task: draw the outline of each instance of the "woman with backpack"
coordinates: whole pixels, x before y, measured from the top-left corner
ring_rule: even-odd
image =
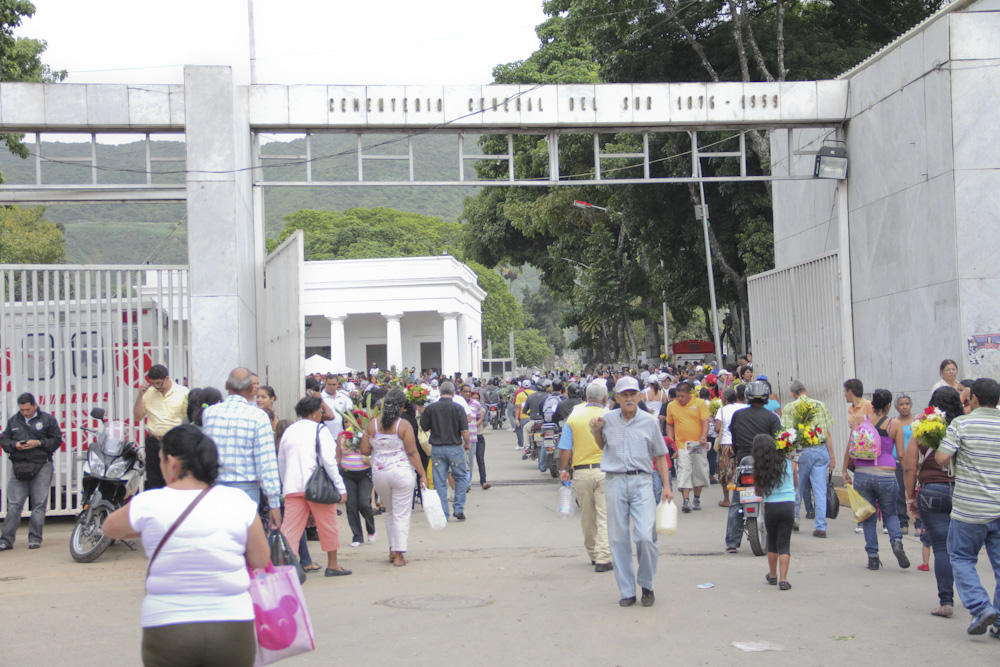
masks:
[[[863,421],[852,431],[850,441],[844,458],[843,475],[845,484],[851,484],[850,470],[854,471],[854,489],[874,507],[877,502],[881,511],[884,524],[889,533],[891,548],[901,568],[908,568],[910,563],[904,551],[900,523],[896,508],[896,501],[899,491],[895,476],[896,462],[893,452],[897,450],[899,458],[903,458],[903,427],[898,421],[889,417],[889,411],[892,405],[892,394],[883,388],[873,391],[871,419],[866,415]],[[870,517],[861,523],[865,537],[868,569],[877,571],[882,565],[879,557],[878,546],[877,513],[873,513]]]

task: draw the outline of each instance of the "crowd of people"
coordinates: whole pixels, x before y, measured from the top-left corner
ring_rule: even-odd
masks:
[[[252,664],[252,653],[240,652],[253,640],[246,565],[265,566],[270,556],[269,535],[280,531],[305,570],[336,577],[352,574],[340,562],[339,514],[346,512],[353,548],[378,541],[375,516],[383,513],[389,564],[405,567],[413,505],[426,493],[437,493],[447,520],[466,521],[465,504],[477,466],[481,490],[488,490],[483,429],[488,407],[507,412],[523,459],[528,456],[524,430],[528,423],[555,424],[558,434],[558,471],[562,482],[571,484],[579,506],[584,547],[596,572],[614,572],[622,606],[653,605],[657,561],[656,506],[680,492],[682,513],[700,512],[705,488],[719,484],[727,514],[724,542],[727,553],[739,552],[745,527],[735,466],[752,463],[756,493],[765,506],[767,582],[788,591],[791,535],[800,530],[802,504],[816,538],[826,538],[827,501],[836,464],[830,407],[809,396],[805,382],[794,379],[787,388],[793,399],[782,407],[768,378],[755,373],[749,355],[738,366],[717,371],[706,364],[546,373],[500,381],[405,370],[400,377],[374,369],[362,376],[306,377],[305,395],[294,406],[296,421],[277,419],[275,392],[244,367],[231,371],[224,396],[214,387],[190,389],[171,380],[164,366],[152,366],[132,410],[137,424],[145,421],[146,490],[105,521],[105,534],[115,540],[141,536],[150,561],[142,619],[144,661],[151,665],[168,650],[204,656],[220,643],[233,645],[228,664]],[[924,547],[921,569],[928,570],[932,553],[939,599],[934,616],[953,616],[955,588],[973,618],[967,632],[1000,637],[1000,583],[992,601],[978,578],[975,561],[984,546],[1000,582],[1000,385],[990,378],[958,382],[955,361],[944,360],[927,409],[915,415],[911,398],[878,387],[866,400],[863,382],[852,378],[842,384],[850,435],[841,464],[843,481],[876,510],[860,522],[869,570],[881,569],[878,521],[900,568],[910,567],[902,539],[912,521]],[[49,484],[52,454],[62,441],[57,422],[24,393],[1,438],[14,466],[0,551],[13,548],[22,504]],[[307,499],[306,487],[318,469],[325,473],[339,494],[339,504]],[[33,502],[28,548],[41,546],[45,502]],[[312,527],[327,558],[326,568],[312,561],[307,548]],[[211,627],[186,635],[181,630],[208,623]]]

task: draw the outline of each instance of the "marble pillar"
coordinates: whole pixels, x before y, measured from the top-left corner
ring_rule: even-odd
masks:
[[[458,319],[459,313],[441,313],[443,321],[442,364],[442,372],[446,375],[451,375],[460,369]]]
[[[382,313],[387,323],[386,335],[387,345],[387,371],[395,367],[397,372],[402,372],[403,363],[401,325],[402,313],[392,314],[388,314]]]
[[[339,370],[347,368],[346,357],[345,322],[347,316],[341,315],[326,317],[330,324],[330,359],[334,366]]]

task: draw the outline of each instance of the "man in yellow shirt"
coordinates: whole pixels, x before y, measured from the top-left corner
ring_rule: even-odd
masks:
[[[563,482],[570,481],[569,467],[571,455],[573,464],[573,488],[581,510],[581,526],[583,530],[585,547],[597,572],[613,571],[608,538],[605,487],[605,473],[600,469],[602,453],[590,429],[591,418],[602,417],[607,412],[605,405],[608,393],[606,381],[599,379],[586,386],[586,403],[576,406],[566,420],[559,443],[560,455],[560,477]]]
[[[523,426],[530,421],[525,411],[525,403],[528,397],[535,392],[531,388],[531,380],[525,379],[522,384],[522,388],[515,393],[514,404],[514,416],[515,420],[513,425],[517,440],[517,446],[520,450],[524,448]]]
[[[157,364],[151,367],[147,374],[148,382],[141,386],[133,409],[134,423],[137,427],[145,417],[147,421],[145,441],[146,475],[145,489],[163,488],[165,483],[160,467],[159,455],[161,438],[172,428],[181,424],[187,414],[188,398],[188,388],[171,382],[166,366]]]
[[[710,484],[709,467],[707,456],[709,410],[704,401],[692,396],[690,383],[685,381],[678,384],[676,388],[676,399],[668,405],[666,419],[667,436],[675,442],[677,449],[677,483],[683,497],[682,511],[688,513],[692,511],[689,496],[690,490],[694,489],[694,510],[701,510],[700,498],[702,487]]]

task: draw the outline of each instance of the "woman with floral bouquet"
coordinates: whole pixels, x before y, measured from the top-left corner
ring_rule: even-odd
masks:
[[[952,386],[943,386],[933,391],[928,408],[913,423],[913,446],[907,448],[904,458],[904,480],[908,511],[915,518],[919,515],[929,535],[934,555],[934,570],[938,588],[939,606],[930,612],[933,616],[952,617],[954,601],[954,578],[947,547],[948,534],[950,529],[954,478],[950,470],[943,469],[935,460],[934,454],[952,420],[965,413],[960,395]]]
[[[790,455],[794,447],[789,448],[787,439],[782,443],[776,443],[775,438],[764,434],[756,435],[752,443],[752,452],[756,493],[762,497],[765,505],[764,518],[767,536],[767,553],[769,569],[765,576],[769,585],[778,585],[781,591],[792,589],[787,577],[790,561],[790,543],[794,522],[795,490],[797,483],[797,471]]]
[[[366,395],[367,409],[355,409],[349,414],[343,414],[345,430],[340,433],[337,440],[337,458],[347,491],[346,510],[348,522],[352,532],[351,547],[360,547],[364,542],[362,531],[361,519],[364,518],[368,542],[374,542],[376,538],[376,530],[372,505],[373,480],[371,466],[367,457],[361,453],[361,445],[364,429],[372,417],[373,411],[371,406],[381,399],[381,390],[375,387]]]

